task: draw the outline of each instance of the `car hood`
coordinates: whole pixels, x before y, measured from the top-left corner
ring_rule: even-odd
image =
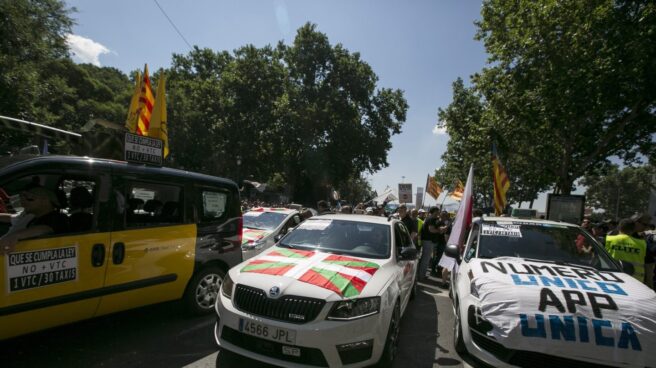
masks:
[[[269,230],[253,229],[244,228],[242,235],[242,245],[255,242],[261,240],[269,235],[273,232]]]
[[[271,288],[276,287],[277,296],[288,295],[304,296],[331,301],[362,297],[375,296],[387,283],[393,272],[389,267],[385,267],[389,261],[385,260],[344,256],[325,252],[283,248],[275,246],[265,252],[234,267],[230,271],[230,276],[235,284],[241,284],[260,289],[269,295]]]
[[[525,261],[520,258],[505,257],[486,260],[476,259],[471,261],[468,276],[471,281],[471,291],[478,294],[479,315],[491,324],[491,328],[485,332],[510,349],[533,351],[576,359],[581,358],[603,362],[613,362],[633,366],[647,366],[652,363],[656,346],[656,293],[632,277],[624,273],[599,271],[587,268]]]

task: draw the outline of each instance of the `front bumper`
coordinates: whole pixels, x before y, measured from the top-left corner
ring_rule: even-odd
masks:
[[[302,324],[283,322],[251,314],[236,309],[231,301],[221,293],[216,306],[218,319],[215,329],[215,338],[219,346],[238,354],[271,364],[288,367],[360,367],[369,366],[377,362],[383,351],[391,314],[383,311],[371,316],[351,321],[330,321],[325,319],[333,304],[327,303],[315,320]],[[296,331],[295,345],[289,345],[254,336],[239,331],[240,319],[262,323],[269,326]],[[372,343],[367,347],[338,351],[337,346],[352,343],[366,342]],[[298,349],[300,356],[293,356],[286,353],[291,348]]]
[[[594,362],[571,359],[561,355],[553,355],[531,351],[512,349],[505,346],[486,333],[492,329],[492,325],[481,317],[480,309],[476,309],[475,304],[469,304],[466,310],[460,310],[461,316],[466,319],[466,323],[462,323],[463,338],[467,349],[470,354],[482,361],[495,367],[529,367],[533,368],[552,367],[600,368],[611,368],[615,366],[602,364],[607,362]]]

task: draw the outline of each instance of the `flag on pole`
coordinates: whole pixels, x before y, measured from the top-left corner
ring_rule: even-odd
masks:
[[[473,164],[470,168],[465,187],[463,193],[461,202],[453,224],[451,233],[449,236],[447,243],[449,245],[453,244],[457,245],[462,253],[467,234],[472,222],[473,202]],[[457,269],[457,263],[454,258],[444,255],[443,255],[439,262],[440,266],[449,270]]]
[[[139,99],[141,91],[141,73],[137,72],[135,83],[135,87],[133,93],[130,103],[126,120],[125,126],[131,134],[136,132],[138,115]]]
[[[137,110],[138,116],[136,129],[136,133],[139,135],[147,136],[148,134],[154,102],[154,98],[150,80],[148,73],[147,63],[145,66],[143,78],[141,85],[141,90],[139,98],[138,111]]]
[[[426,193],[430,195],[431,195],[436,201],[439,196],[443,190],[442,189],[437,182],[434,177],[428,175],[427,180],[426,189]]]
[[[497,216],[502,214],[507,204],[506,194],[510,186],[509,178],[505,169],[498,158],[495,144],[493,144],[492,149],[493,176],[494,198],[494,203],[495,213]]]
[[[152,116],[147,136],[162,139],[164,148],[164,157],[167,157],[169,153],[168,137],[167,122],[166,99],[165,90],[165,84],[166,82],[164,74],[162,73],[158,82],[156,99],[154,104]]]
[[[463,183],[459,180],[458,179],[455,189],[450,193],[450,197],[455,200],[460,201],[462,200],[464,192],[465,187],[464,189]]]

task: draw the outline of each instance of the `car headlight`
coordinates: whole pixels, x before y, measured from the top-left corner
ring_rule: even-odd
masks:
[[[380,297],[371,297],[369,298],[363,298],[340,301],[336,303],[327,317],[328,320],[347,321],[362,318],[376,314],[380,311]]]
[[[231,300],[234,283],[229,274],[228,272],[224,278],[221,289],[222,294],[229,299]]]
[[[257,241],[249,242],[245,244],[242,245],[242,250],[244,251],[262,248],[266,243],[266,241],[259,240]]]

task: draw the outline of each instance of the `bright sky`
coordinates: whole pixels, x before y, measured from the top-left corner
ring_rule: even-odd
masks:
[[[409,105],[407,119],[401,134],[393,137],[393,147],[388,156],[389,167],[371,176],[371,184],[380,194],[388,184],[395,189],[405,176],[405,183],[413,183],[413,191],[425,185],[426,176],[442,165],[440,157],[445,150],[448,136],[436,130],[438,108],[448,106],[452,96],[451,84],[458,76],[468,81],[470,75],[480,70],[485,64],[486,55],[482,44],[474,40],[475,28],[473,22],[480,17],[480,0],[421,0],[409,2],[384,0],[326,0],[322,1],[292,0],[260,1],[252,0],[227,1],[215,0],[157,0],[189,44],[219,50],[233,50],[245,44],[253,44],[258,47],[284,40],[287,44],[293,40],[296,30],[306,22],[317,23],[318,30],[326,34],[332,44],[341,43],[352,52],[360,52],[363,60],[369,63],[379,78],[379,87],[402,88]],[[127,73],[148,63],[150,71],[170,66],[172,53],[187,53],[190,49],[159,9],[155,0],[133,0],[93,1],[71,0],[66,2],[79,10],[73,16],[77,22],[69,41],[75,53],[75,60],[115,67]],[[435,204],[428,196],[426,204]],[[175,122],[170,122],[170,129],[175,129]]]

